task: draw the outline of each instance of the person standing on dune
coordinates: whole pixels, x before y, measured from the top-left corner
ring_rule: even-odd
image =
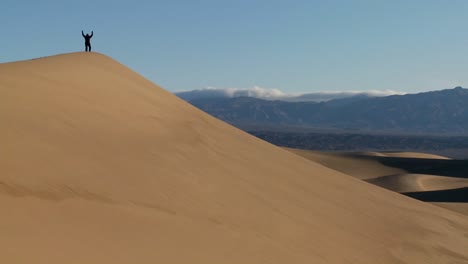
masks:
[[[85,51],[88,52],[88,51],[91,52],[91,45],[90,40],[93,36],[93,32],[92,30],[91,35],[87,34],[85,35],[82,29],[82,35],[85,40]]]

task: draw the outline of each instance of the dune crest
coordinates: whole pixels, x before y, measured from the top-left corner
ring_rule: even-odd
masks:
[[[388,157],[410,158],[430,159],[441,159],[448,160],[449,158],[443,156],[432,154],[425,153],[411,152],[380,152],[383,156]]]
[[[442,156],[433,154],[416,152],[404,152],[384,151],[380,152],[370,151],[367,151],[363,152],[351,152],[346,154],[359,155],[373,157],[386,157],[407,158],[411,158],[430,159],[449,159],[449,158]],[[346,152],[341,153],[345,155]]]
[[[0,162],[0,206],[4,209],[1,219],[0,252],[5,263],[273,263],[460,263],[468,261],[468,219],[458,214],[405,197],[358,180],[259,140],[200,111],[110,58],[96,53],[73,53],[27,61],[0,64],[0,136],[2,148]]]

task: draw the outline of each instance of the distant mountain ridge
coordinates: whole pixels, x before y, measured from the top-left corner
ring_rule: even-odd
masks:
[[[205,98],[189,100],[191,104],[212,115],[227,122],[240,126],[246,125],[291,126],[358,131],[378,131],[424,133],[462,134],[468,132],[468,89],[457,87],[456,88],[415,94],[395,95],[383,97],[376,97],[360,96],[337,99],[325,102],[292,102],[264,100],[250,97],[222,98]]]
[[[261,88],[263,87],[254,86],[253,88],[217,88],[213,87],[184,91],[174,92],[177,96],[187,101],[208,98],[225,98],[248,97],[272,101],[274,100],[278,100],[290,102],[316,102],[329,101],[335,99],[347,98],[355,96],[368,97],[379,97],[400,94],[405,94],[407,93],[391,90],[379,90],[357,91],[341,90],[324,91],[310,92],[297,94],[284,92],[277,89]]]

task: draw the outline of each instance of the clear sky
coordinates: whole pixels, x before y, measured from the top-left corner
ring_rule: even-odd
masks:
[[[93,50],[109,55],[171,91],[189,90],[209,87],[228,88],[246,88],[256,86],[279,89],[286,92],[300,93],[313,91],[382,90],[388,89],[409,92],[427,91],[468,85],[468,1],[464,0],[238,0],[176,0],[158,1],[84,0],[80,1],[52,0],[1,0],[0,21],[2,30],[0,62],[27,59],[60,53],[85,50],[81,30],[94,31]]]

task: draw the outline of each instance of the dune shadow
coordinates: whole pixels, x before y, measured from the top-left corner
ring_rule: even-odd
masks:
[[[446,190],[427,191],[421,192],[413,192],[401,193],[407,196],[411,197],[415,199],[427,202],[447,202],[468,203],[468,187],[464,187],[466,188],[461,188]]]
[[[427,174],[434,175],[447,176],[459,178],[468,178],[468,160],[451,160],[435,159],[413,158],[387,157],[374,157],[377,161],[386,166],[391,167],[402,169],[409,173],[418,174]]]

